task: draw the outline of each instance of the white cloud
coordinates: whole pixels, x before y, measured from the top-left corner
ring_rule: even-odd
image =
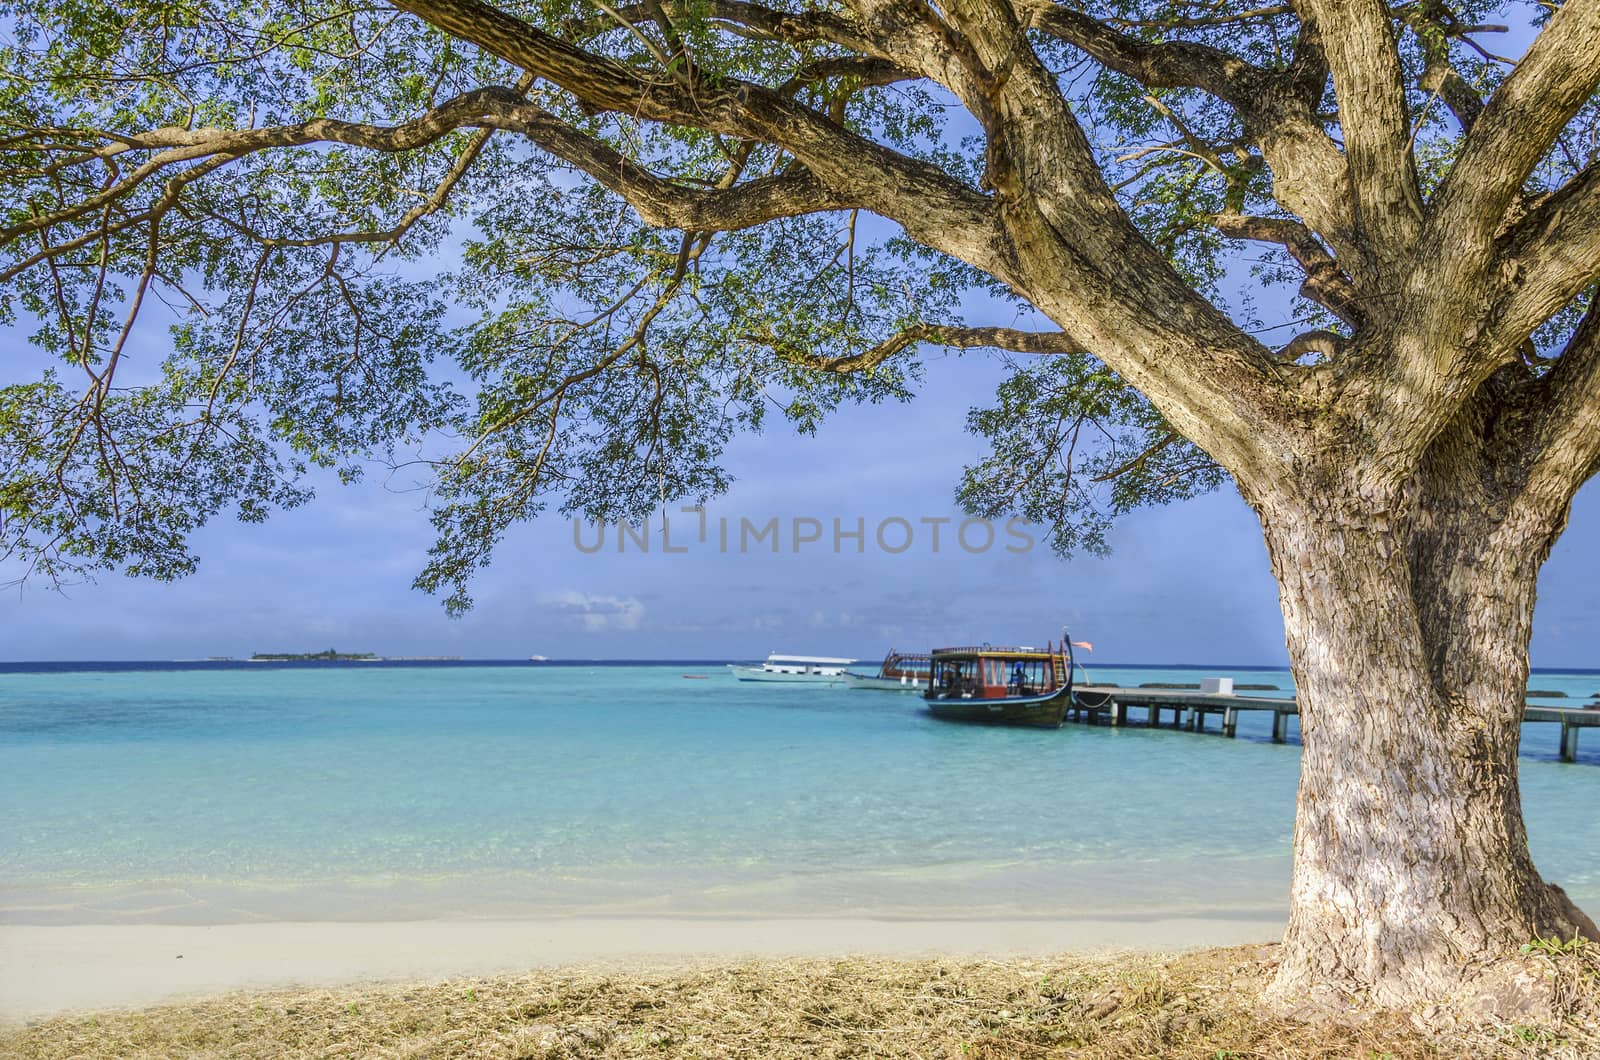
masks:
[[[645,613],[645,605],[635,597],[621,597],[612,595],[584,593],[574,590],[542,593],[535,599],[538,604],[568,618],[574,626],[587,633],[596,633],[635,630],[639,628]]]

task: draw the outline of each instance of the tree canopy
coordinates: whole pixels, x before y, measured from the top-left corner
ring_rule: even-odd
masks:
[[[53,362],[40,377],[0,388],[0,550],[53,580],[111,568],[170,579],[194,568],[189,533],[225,509],[251,520],[305,500],[309,464],[353,477],[385,463],[429,491],[440,540],[417,584],[465,607],[467,582],[509,525],[551,506],[592,518],[637,521],[660,503],[709,497],[729,485],[719,457],[735,431],[760,429],[774,411],[806,432],[840,402],[905,399],[916,386],[918,346],[995,347],[1027,359],[969,426],[994,444],[959,493],[974,512],[1019,511],[1055,525],[1058,548],[1100,547],[1110,513],[1203,490],[1304,449],[1313,421],[1350,425],[1369,411],[1416,403],[1386,443],[1402,470],[1489,378],[1522,408],[1596,390],[1589,295],[1600,268],[1597,6],[1355,2],[961,0],[936,7],[906,0],[478,3],[87,2],[4,4],[8,40],[0,56],[0,314]],[[1292,302],[1298,333],[1261,330],[1240,277],[1245,267]],[[963,315],[975,291],[1048,330],[974,326]],[[1496,54],[1495,38],[1543,27],[1521,60]],[[1423,390],[1458,395],[1424,414]]]

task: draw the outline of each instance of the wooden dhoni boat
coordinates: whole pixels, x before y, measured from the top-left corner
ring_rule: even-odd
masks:
[[[906,691],[924,692],[928,684],[931,667],[931,658],[927,653],[904,653],[892,650],[885,656],[876,675],[864,675],[847,671],[842,675],[849,688],[859,690]]]
[[[1050,642],[1046,648],[981,646],[936,649],[931,655],[931,681],[924,694],[928,712],[938,719],[968,723],[1054,728],[1060,727],[1073,700],[1072,676],[1074,665],[1069,641],[1058,646]]]

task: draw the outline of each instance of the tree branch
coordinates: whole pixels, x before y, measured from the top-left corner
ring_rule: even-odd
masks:
[[[803,162],[823,185],[902,225],[917,240],[972,262],[993,263],[993,214],[987,198],[934,166],[879,145],[766,87],[732,79],[684,86],[668,79],[652,80],[619,62],[585,51],[478,0],[398,0],[396,5],[445,31],[556,84],[590,109],[625,113],[641,119],[695,127],[783,146]]]
[[[1354,328],[1361,327],[1366,318],[1359,296],[1351,282],[1334,259],[1306,226],[1292,219],[1220,214],[1212,217],[1212,224],[1230,238],[1276,243],[1285,247],[1304,272],[1306,279],[1300,291],[1301,295],[1324,306]]]
[[[1600,296],[1593,299],[1552,370],[1540,380],[1522,406],[1534,410],[1532,437],[1526,440],[1535,456],[1517,503],[1519,508],[1560,528],[1573,495],[1600,468]]]
[[[390,152],[416,149],[462,127],[474,125],[489,104],[519,101],[520,95],[508,87],[485,87],[459,95],[414,120],[389,127],[318,118],[301,124],[242,129],[164,127],[140,134],[116,134],[117,151],[148,150],[157,152],[116,185],[64,208],[40,214],[0,230],[0,244],[75,219],[124,198],[156,173],[170,166],[205,159],[210,163],[234,159],[263,150],[321,143],[338,143]]]
[[[1053,322],[1107,361],[1121,376],[1155,402],[1178,430],[1213,454],[1225,453],[1241,467],[1272,460],[1284,449],[1268,439],[1283,421],[1285,390],[1268,351],[1195,291],[1131,223],[1105,181],[1095,153],[1053,74],[1028,43],[1028,25],[1005,0],[949,0],[940,8],[970,53],[969,62],[985,93],[988,169],[1003,230],[1016,257],[996,276],[1027,296]],[[1234,429],[1244,421],[1258,426],[1251,432]]]
[[[1155,43],[1116,31],[1102,21],[1080,11],[1048,2],[1037,10],[1033,26],[1084,51],[1109,68],[1151,88],[1196,87],[1231,104],[1241,111],[1254,111],[1259,104],[1261,90],[1272,76],[1270,72],[1220,49],[1190,41],[1168,40]]]
[[[1488,319],[1492,322],[1492,340],[1495,345],[1514,345],[1600,277],[1600,160],[1596,160],[1556,191],[1536,200],[1514,227],[1501,238],[1495,271],[1497,291]]]
[[[1304,21],[1333,31],[1318,34],[1333,78],[1356,212],[1355,226],[1374,265],[1393,279],[1402,258],[1412,249],[1423,220],[1422,201],[1410,150],[1410,128],[1400,62],[1389,12],[1381,0],[1302,0],[1299,5]]]
[[[1531,332],[1575,297],[1600,272],[1600,185],[1589,172],[1533,208],[1501,241],[1495,238],[1521,194],[1525,177],[1600,78],[1600,0],[1575,0],[1556,14],[1478,117],[1443,186],[1432,199],[1430,214],[1398,285],[1408,293],[1395,301],[1394,328],[1351,360],[1361,362],[1362,380],[1347,375],[1339,390],[1348,415],[1383,426],[1371,469],[1375,489],[1395,485],[1496,369],[1516,357]],[[1480,303],[1463,313],[1465,292],[1477,292]]]
[[[596,138],[585,135],[545,110],[531,105],[498,108],[488,117],[497,127],[521,133],[547,151],[571,163],[626,200],[649,225],[703,232],[743,229],[780,217],[843,209],[859,204],[823,185],[804,166],[793,166],[781,174],[723,188],[708,189],[679,186],[654,174]]]
[[[736,0],[692,0],[688,3],[664,3],[661,8],[670,14],[679,15],[689,10],[715,21],[726,23],[737,35],[777,41],[793,45],[832,43],[859,52],[874,52],[865,33],[850,19],[825,11],[787,12]],[[563,31],[580,40],[622,28],[613,17],[598,17],[570,20],[562,25]],[[652,13],[646,3],[618,6],[616,12],[631,21],[651,17]]]
[[[1327,77],[1327,66],[1316,27],[1304,24],[1294,60],[1286,72],[1269,71],[1222,50],[1194,42],[1173,39],[1154,43],[1117,31],[1092,16],[1047,1],[1036,15],[1035,27],[1077,47],[1108,68],[1151,88],[1195,87],[1228,103],[1243,119],[1246,139],[1259,144],[1272,170],[1276,199],[1331,243],[1342,257],[1355,257],[1349,182],[1345,157],[1314,115]]]
[[[914,79],[917,75],[903,69],[888,60],[874,57],[850,56],[836,56],[805,63],[778,89],[781,94],[790,95],[802,87],[833,79],[846,79],[859,87],[882,86]]]
[[[1130,471],[1142,468],[1149,460],[1174,443],[1181,440],[1181,436],[1174,432],[1167,432],[1133,458],[1114,468],[1090,479],[1093,483],[1101,483],[1113,480]]]
[[[787,347],[780,351],[786,359],[812,370],[837,374],[845,374],[869,370],[910,346],[920,342],[962,349],[986,347],[1033,354],[1086,353],[1081,345],[1063,333],[1039,333],[1001,327],[966,327],[950,325],[918,324],[904,329],[861,353],[838,357],[822,357],[805,350]],[[746,334],[745,339],[767,345],[773,345],[770,338]]]
[[[1442,28],[1435,23],[1429,23],[1429,29],[1417,31],[1416,35],[1426,60],[1418,87],[1438,95],[1456,118],[1464,132],[1470,133],[1484,109],[1482,97],[1462,76],[1451,61],[1449,47]]]
[[[1438,241],[1474,248],[1488,245],[1533,168],[1561,131],[1600,85],[1600,0],[1569,0],[1553,16],[1477,117],[1460,155],[1435,200],[1434,226]]]
[[[1272,369],[1271,354],[1191,289],[1128,222],[1098,223],[1118,213],[1087,140],[1009,9],[972,0],[940,31],[965,49],[960,57],[920,54],[907,66],[949,65],[954,80],[985,78],[962,86],[986,97],[971,104],[1002,118],[1004,162],[1023,165],[1025,194],[987,198],[937,168],[874,143],[771,89],[732,79],[683,85],[581,50],[479,0],[400,0],[401,6],[444,30],[559,86],[588,108],[777,144],[796,157],[822,185],[859,206],[898,222],[912,239],[964,261],[1027,294],[1057,324],[1102,352],[1129,381],[1157,400],[1177,428],[1213,453],[1226,452],[1237,465],[1272,459],[1285,448],[1264,426],[1282,423],[1286,391]],[[923,44],[938,26],[917,15],[908,28],[896,24],[889,9],[880,36],[904,30]]]

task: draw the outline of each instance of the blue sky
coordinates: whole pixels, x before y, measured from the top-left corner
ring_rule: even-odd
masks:
[[[679,515],[670,542],[689,551],[663,555],[658,526],[648,554],[608,530],[601,552],[581,551],[572,524],[553,517],[515,531],[476,585],[478,608],[463,620],[447,619],[438,601],[408,588],[432,538],[417,494],[387,490],[376,480],[352,488],[326,483],[313,504],[254,526],[219,520],[200,534],[201,570],[183,582],[167,586],[114,575],[58,593],[35,585],[0,595],[0,659],[165,659],[326,648],[396,655],[444,654],[474,657],[755,657],[773,651],[876,656],[887,650],[970,640],[1033,642],[1055,636],[1064,622],[1096,645],[1095,658],[1108,662],[1281,664],[1285,659],[1278,603],[1254,515],[1231,488],[1191,502],[1133,514],[1115,529],[1110,558],[1057,559],[1039,542],[1028,552],[1001,527],[987,551],[979,527],[969,528],[965,552],[946,523],[935,554],[928,519],[961,518],[951,499],[962,465],[981,451],[962,426],[967,408],[987,401],[1001,370],[996,358],[972,354],[933,356],[921,394],[910,404],[845,409],[813,439],[782,431],[737,439],[730,454],[735,488],[709,508],[707,543],[699,544],[695,516]],[[1535,666],[1599,666],[1600,602],[1593,590],[1600,548],[1600,492],[1592,483],[1578,499],[1570,526],[1544,571],[1533,648]],[[738,520],[780,520],[780,552],[764,541],[743,552],[738,548]],[[878,549],[874,530],[897,517],[914,529],[911,547],[895,555]],[[847,538],[833,550],[832,520],[868,530],[863,553]],[[824,540],[793,547],[794,519],[817,519]],[[716,545],[719,518],[733,528],[727,552]],[[886,525],[885,543],[899,549],[905,529]],[[597,531],[584,527],[580,541],[592,549]]]

